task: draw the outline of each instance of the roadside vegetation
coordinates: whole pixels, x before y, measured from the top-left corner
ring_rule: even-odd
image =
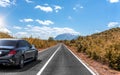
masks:
[[[41,49],[47,48],[53,46],[57,44],[57,42],[51,37],[50,36],[48,40],[42,40],[38,38],[34,38],[31,37],[27,38],[22,38],[28,41],[30,43],[34,45],[35,45],[36,48]]]
[[[86,36],[80,36],[78,39],[69,41],[65,40],[64,43],[69,46],[72,47],[76,48],[77,52],[80,52],[88,55],[88,57],[93,59],[97,61],[103,63],[101,64],[105,64],[114,69],[119,70],[120,70],[120,28],[112,28],[112,29],[104,31],[105,32],[97,33],[92,35]]]
[[[20,38],[26,40],[30,43],[34,45],[36,45],[34,46],[38,49],[43,49],[49,47],[50,47],[57,44],[57,42],[51,37],[50,36],[48,40],[42,40],[38,38],[28,37],[29,38],[24,37],[26,38]],[[0,32],[0,38],[16,38],[12,36],[7,33]]]
[[[51,36],[48,40],[44,40],[37,38],[30,37],[28,38],[21,38],[27,40],[29,42],[34,45],[35,45],[36,48],[41,49],[45,48],[50,47],[57,44],[58,43],[63,42],[68,46],[76,49],[77,51],[77,52],[86,54],[88,57],[93,59],[97,61],[107,65],[111,68],[118,70],[120,70],[120,28],[112,28],[112,29],[104,31],[104,32],[94,34],[87,36],[79,36],[79,38],[75,40],[69,40],[71,41],[66,40],[62,41],[55,41]],[[9,35],[10,34],[0,32],[0,38],[15,38]]]
[[[7,33],[0,32],[0,38],[14,38],[12,36]]]

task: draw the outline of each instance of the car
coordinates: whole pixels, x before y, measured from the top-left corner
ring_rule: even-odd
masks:
[[[3,65],[13,65],[18,67],[19,68],[23,68],[25,63],[35,60],[33,61],[36,61],[38,57],[38,50],[33,46],[35,45],[32,45],[28,42],[26,40],[20,39],[0,39],[0,64]]]

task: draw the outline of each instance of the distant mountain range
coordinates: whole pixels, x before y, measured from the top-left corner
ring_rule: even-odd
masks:
[[[55,37],[55,40],[68,40],[77,39],[78,37],[78,35],[76,35],[68,33],[63,33],[65,34],[61,34]]]

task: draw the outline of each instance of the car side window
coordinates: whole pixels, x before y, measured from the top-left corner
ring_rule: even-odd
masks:
[[[21,47],[25,47],[25,43],[23,41],[19,41],[19,42],[18,46]]]
[[[26,41],[24,41],[27,47],[31,48],[31,44]]]
[[[21,42],[20,40],[18,46],[21,47],[26,47],[31,48],[31,44],[30,44],[26,41],[25,40],[21,40]]]

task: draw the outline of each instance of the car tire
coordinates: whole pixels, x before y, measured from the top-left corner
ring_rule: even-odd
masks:
[[[24,67],[24,57],[22,55],[21,58],[20,57],[18,68],[20,69]]]

